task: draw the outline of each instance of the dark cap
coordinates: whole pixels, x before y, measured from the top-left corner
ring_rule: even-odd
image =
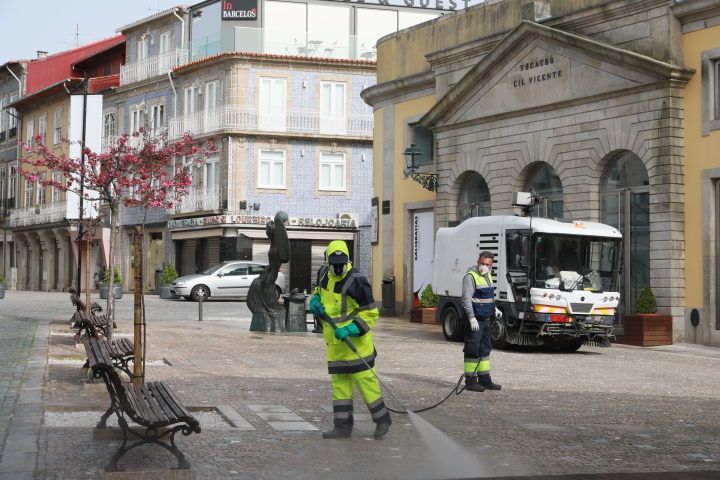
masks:
[[[344,264],[348,262],[348,256],[343,252],[339,250],[337,250],[329,255],[329,263],[332,264]]]

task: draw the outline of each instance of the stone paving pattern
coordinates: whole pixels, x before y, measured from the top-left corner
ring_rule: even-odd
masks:
[[[647,348],[618,345],[605,349],[584,347],[574,353],[528,349],[492,352],[492,378],[503,385],[503,391],[451,395],[443,405],[420,415],[479,458],[485,466],[476,477],[646,472],[720,472],[720,396],[720,350],[686,344]],[[146,297],[148,359],[165,358],[172,366],[148,366],[146,379],[166,381],[186,406],[230,405],[252,428],[203,429],[202,434],[179,438],[179,445],[196,469],[198,479],[397,479],[458,478],[457,472],[438,466],[449,463],[435,457],[406,415],[394,414],[390,433],[381,440],[372,440],[373,425],[360,396],[355,396],[357,419],[352,439],[327,441],[319,434],[332,426],[330,379],[326,372],[324,342],[318,333],[270,334],[249,331],[250,314],[243,301],[205,301],[202,323],[197,321],[197,303]],[[56,480],[97,478],[118,444],[116,440],[93,440],[93,429],[85,427],[48,427],[41,425],[43,407],[104,409],[110,404],[106,390],[87,384],[77,365],[47,364],[47,359],[81,354],[68,330],[72,307],[67,293],[10,292],[0,301],[2,413],[1,424],[6,434],[0,464],[0,479],[26,478]],[[462,344],[445,342],[439,327],[383,316],[376,326],[377,368],[382,380],[406,404],[416,409],[441,401],[455,386],[462,372]],[[126,455],[119,464],[141,468],[173,466],[174,458],[159,447],[145,446]],[[117,301],[119,334],[132,333],[132,296]],[[400,408],[386,392],[386,403],[396,410]]]

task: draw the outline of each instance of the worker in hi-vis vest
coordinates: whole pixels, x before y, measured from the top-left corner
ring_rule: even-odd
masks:
[[[482,392],[486,390],[500,390],[501,386],[492,382],[490,374],[490,365],[489,356],[492,349],[490,334],[492,316],[501,317],[502,312],[495,306],[493,281],[490,272],[493,265],[493,253],[484,250],[480,255],[476,266],[471,266],[463,278],[462,291],[462,304],[468,318],[469,324],[465,326],[464,352],[464,366],[466,389],[471,391]]]
[[[378,381],[372,370],[377,353],[373,343],[371,331],[379,315],[368,280],[350,263],[348,247],[344,241],[332,241],[325,252],[325,263],[319,270],[315,292],[310,301],[310,312],[321,317],[326,314],[336,323],[337,331],[327,322],[323,320],[323,332],[327,348],[328,370],[332,377],[333,397],[334,429],[323,433],[325,439],[347,438],[351,436],[353,425],[353,405],[354,387],[357,387],[367,406],[376,425],[373,437],[380,438],[386,434],[392,422],[382,396]],[[358,351],[356,355],[345,342],[346,337]]]

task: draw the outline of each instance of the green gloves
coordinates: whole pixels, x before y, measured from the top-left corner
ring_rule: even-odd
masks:
[[[312,314],[316,315],[321,316],[325,314],[325,310],[320,300],[320,296],[318,294],[314,294],[311,298],[309,306],[309,310]]]
[[[358,327],[354,322],[339,328],[335,330],[335,339],[342,340],[349,336],[354,337],[359,336],[360,332]]]

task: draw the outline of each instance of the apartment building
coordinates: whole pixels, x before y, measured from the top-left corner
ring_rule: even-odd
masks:
[[[373,160],[373,118],[371,109],[360,99],[360,92],[376,83],[376,39],[401,27],[439,16],[440,12],[388,6],[367,6],[318,1],[294,2],[259,0],[252,10],[227,12],[230,2],[211,1],[164,11],[117,30],[127,37],[126,56],[115,106],[105,105],[106,123],[112,114],[116,134],[146,126],[155,132],[167,132],[170,142],[190,131],[199,143],[213,138],[219,150],[202,163],[193,166],[193,185],[189,195],[167,212],[130,208],[123,211],[124,234],[118,260],[124,260],[123,270],[130,273],[135,265],[131,250],[135,226],[145,224],[147,253],[144,289],[156,290],[154,272],[172,261],[181,275],[196,273],[226,259],[266,261],[269,244],[264,225],[281,209],[289,215],[288,229],[293,255],[289,264],[283,266],[290,288],[310,290],[328,242],[343,238],[351,247],[355,266],[370,276],[370,236]],[[130,279],[127,288],[135,288]]]

